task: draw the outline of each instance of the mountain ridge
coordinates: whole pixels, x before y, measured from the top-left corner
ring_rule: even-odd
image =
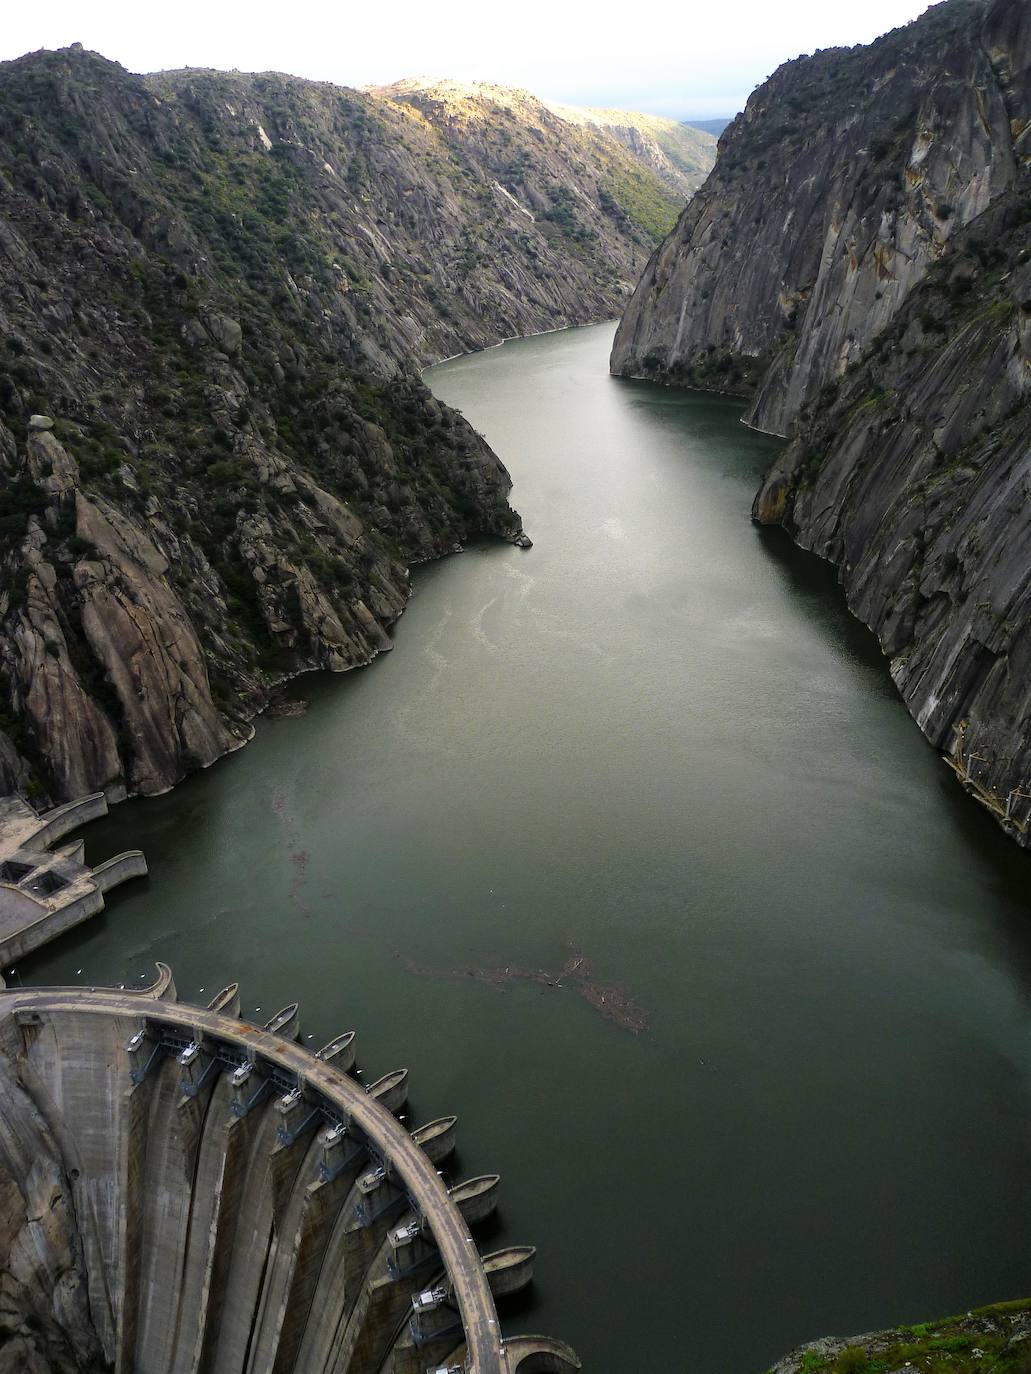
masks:
[[[501,187],[531,214],[553,214],[546,204],[545,188],[537,181],[526,181],[526,167],[505,152],[505,120],[517,119],[536,130],[539,142],[561,130],[561,139],[592,165],[600,156],[607,165],[595,179],[601,201],[610,214],[626,213],[657,240],[672,226],[681,207],[702,182],[715,157],[715,141],[680,133],[676,122],[631,112],[590,110],[547,102],[527,90],[483,82],[467,83],[446,79],[428,82],[411,77],[386,86],[366,88],[379,98],[417,112],[435,127],[454,150],[465,153],[469,148],[497,146],[496,166]],[[664,187],[657,195],[641,173],[657,176]]]
[[[0,523],[0,788],[57,800],[90,791],[155,794],[245,742],[277,682],[302,670],[356,667],[391,645],[388,630],[410,595],[409,565],[453,551],[479,532],[515,540],[522,527],[507,498],[512,479],[478,434],[429,394],[418,373],[422,365],[516,335],[612,317],[641,265],[655,233],[601,188],[614,166],[665,206],[666,188],[622,149],[586,151],[557,125],[536,131],[510,120],[497,140],[452,144],[418,111],[367,94],[284,76],[188,71],[141,77],[75,46],[26,56],[0,69],[0,459],[5,487]],[[495,167],[500,144],[523,178],[503,189]]]

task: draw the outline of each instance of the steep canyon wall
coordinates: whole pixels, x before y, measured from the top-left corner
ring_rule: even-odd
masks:
[[[905,702],[931,743],[948,754],[963,782],[1021,844],[1031,840],[1031,692],[1031,536],[1025,511],[1031,488],[1031,7],[1019,0],[950,0],[867,48],[823,52],[785,65],[750,98],[746,110],[722,137],[716,169],[651,261],[617,332],[611,363],[614,373],[748,394],[747,422],[790,438],[755,501],[755,519],[783,525],[797,542],[836,564],[851,609],[877,633]]]

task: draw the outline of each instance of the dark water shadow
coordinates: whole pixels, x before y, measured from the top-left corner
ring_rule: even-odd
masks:
[[[890,677],[887,660],[881,650],[876,634],[848,609],[845,593],[834,565],[817,555],[798,546],[782,527],[753,525],[753,530],[766,558],[806,617],[830,633],[844,650],[849,660],[863,669],[868,682],[875,684],[882,694],[901,701]]]
[[[719,408],[724,416],[728,410],[743,415],[749,403],[748,396],[731,393],[723,393],[701,388],[694,388],[687,386],[667,386],[654,381],[609,374],[609,382],[629,395],[629,405],[634,406],[646,405],[653,408],[657,406],[682,407],[696,405]],[[783,443],[774,436],[769,436],[772,442]]]
[[[1031,994],[1031,855],[1006,835],[984,809],[963,791],[943,761],[935,785],[935,799],[947,824],[993,897],[985,906],[991,910],[993,922],[1009,951],[1012,964]],[[909,714],[890,676],[888,662],[873,631],[849,611],[836,568],[818,555],[799,547],[782,527],[754,526],[755,533],[767,559],[799,607],[800,613],[819,625],[840,645],[850,660],[862,673],[867,687]],[[908,717],[913,736],[931,750],[914,719]]]

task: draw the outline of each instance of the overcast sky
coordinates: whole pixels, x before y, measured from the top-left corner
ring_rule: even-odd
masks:
[[[137,72],[192,66],[280,71],[350,85],[389,82],[404,76],[441,76],[522,86],[553,100],[649,110],[681,117],[731,114],[740,109],[749,92],[781,62],[819,47],[862,43],[917,16],[927,5],[920,0],[868,0],[853,6],[834,0],[708,0],[658,0],[634,5],[627,0],[423,0],[361,0],[329,5],[318,0],[259,0],[246,4],[216,0],[181,0],[171,3],[119,0],[8,0],[0,30],[0,59],[79,41]]]

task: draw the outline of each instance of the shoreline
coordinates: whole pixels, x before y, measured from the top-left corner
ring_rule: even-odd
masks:
[[[389,647],[378,648],[363,662],[339,669],[332,669],[314,665],[290,671],[270,684],[267,695],[252,712],[242,711],[236,722],[245,733],[233,745],[199,768],[193,768],[168,787],[156,792],[124,792],[122,796],[108,798],[109,807],[129,801],[144,800],[167,795],[191,777],[207,771],[238,753],[254,740],[258,728],[256,723],[262,719],[283,687],[299,678],[313,674],[325,674],[334,677],[369,667],[380,655],[393,649],[392,642]],[[420,378],[430,369],[459,358],[475,356],[501,347],[510,342],[618,322],[613,319],[577,325],[568,325],[521,335],[506,336],[495,343],[444,358],[419,370]],[[412,577],[413,568],[434,564],[466,552],[466,545],[445,549],[438,555],[405,565],[408,581],[406,602],[395,617],[382,626],[388,634],[398,623],[415,593]],[[510,539],[479,530],[474,537],[495,540],[500,544],[511,543]]]
[[[480,348],[468,350],[449,355],[420,368],[418,375],[422,376],[431,369],[461,358],[470,357],[499,348],[510,342],[543,337],[548,335],[580,329],[597,327],[604,324],[618,324],[620,319],[613,317],[604,319],[586,322],[582,324],[574,324],[559,326],[553,328],[506,336],[494,343],[485,345]]]

